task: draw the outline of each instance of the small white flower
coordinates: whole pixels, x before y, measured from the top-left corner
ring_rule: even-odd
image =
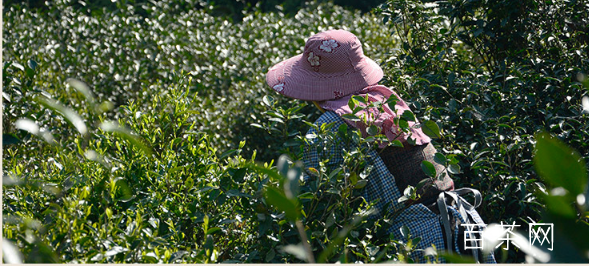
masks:
[[[284,83],[280,83],[278,84],[274,86],[273,85],[273,89],[277,91],[277,92],[281,92],[284,88],[285,83],[284,85]]]
[[[311,53],[310,51],[309,56],[307,59],[311,65],[312,66],[320,66],[320,57],[316,55],[312,52]]]
[[[321,46],[318,48],[326,52],[332,52],[333,50],[334,49],[340,45],[334,40],[327,40],[323,41]]]

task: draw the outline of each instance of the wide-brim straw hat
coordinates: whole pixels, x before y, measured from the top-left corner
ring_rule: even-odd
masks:
[[[330,30],[315,34],[306,41],[304,52],[281,62],[270,68],[266,76],[266,81],[268,85],[278,92],[288,97],[302,100],[319,101],[336,99],[357,92],[366,87],[377,83],[383,78],[383,71],[377,63],[364,55],[361,43],[355,35],[345,30]]]

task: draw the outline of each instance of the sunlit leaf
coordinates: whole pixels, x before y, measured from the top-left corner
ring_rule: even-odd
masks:
[[[38,135],[39,131],[39,127],[35,122],[31,120],[26,118],[24,118],[17,120],[15,123],[15,127],[18,129],[26,131],[34,135]]]
[[[2,244],[3,262],[9,264],[22,264],[23,262],[23,255],[13,243],[13,242],[8,240],[5,238],[2,239]]]
[[[95,99],[93,94],[87,84],[77,79],[71,78],[66,80],[66,81],[69,85],[77,90],[90,102],[95,102]]]
[[[236,149],[233,149],[226,151],[222,153],[219,157],[219,159],[223,159],[228,157],[238,152],[238,150]]]
[[[247,168],[248,168],[258,173],[261,173],[266,175],[276,181],[281,181],[283,178],[276,170],[270,169],[260,165],[253,163],[246,163]]]
[[[37,66],[38,66],[37,62],[31,59],[31,60],[28,61],[28,64],[29,68],[33,69],[31,70],[36,70]]]
[[[360,103],[367,104],[367,102],[365,98],[366,97],[364,97],[357,95],[353,95],[352,98],[353,99],[358,102]]]
[[[399,140],[395,140],[393,141],[389,144],[389,145],[393,147],[402,147],[400,148],[404,147],[401,141]]]
[[[124,252],[128,251],[128,249],[120,246],[116,246],[105,252],[105,257],[109,257],[114,256],[120,253],[124,253]]]
[[[370,125],[367,129],[367,133],[372,136],[377,135],[380,131],[379,127],[375,125]]]
[[[408,227],[404,225],[399,229],[401,233],[401,234],[404,238],[408,238],[410,234],[410,231]]]
[[[274,98],[268,95],[265,95],[263,98],[263,103],[267,106],[273,106],[274,102]]]
[[[440,134],[438,125],[433,121],[431,120],[427,120],[429,121],[423,122],[421,127],[423,132],[428,136],[431,138],[440,138],[441,136]]]
[[[345,114],[341,116],[342,118],[355,122],[362,120],[357,116],[353,114]]]
[[[432,178],[435,178],[436,176],[436,171],[435,167],[431,162],[427,161],[422,161],[421,166],[422,169],[424,173],[428,176]]]

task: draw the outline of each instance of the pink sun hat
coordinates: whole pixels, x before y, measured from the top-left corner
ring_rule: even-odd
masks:
[[[266,81],[268,85],[278,92],[288,97],[302,100],[317,101],[333,100],[359,91],[368,86],[375,84],[383,78],[383,71],[377,63],[364,55],[361,43],[355,35],[345,30],[330,30],[315,34],[306,41],[304,52],[281,62],[271,67],[266,75]]]

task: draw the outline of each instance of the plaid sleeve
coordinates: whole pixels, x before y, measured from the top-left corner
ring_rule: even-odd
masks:
[[[319,169],[319,162],[328,158],[327,166],[336,166],[343,163],[343,154],[344,148],[340,144],[342,143],[341,138],[337,137],[337,135],[333,134],[333,141],[327,141],[317,135],[318,132],[312,127],[307,133],[305,137],[306,139],[306,144],[303,151],[303,161],[306,174],[315,175],[313,171],[309,168]],[[320,127],[325,124],[334,124],[331,128],[332,132],[330,133],[336,133],[338,129],[344,122],[338,115],[330,111],[326,111],[314,124]]]
[[[426,262],[423,252],[424,249],[433,245],[439,250],[444,247],[439,217],[422,204],[416,204],[402,211],[393,222],[391,226],[387,231],[397,239],[403,239],[400,233],[400,228],[404,225],[408,227],[413,238],[420,237],[421,239],[411,256],[415,262]],[[401,211],[403,204],[398,202],[401,194],[395,183],[395,179],[375,150],[369,150],[366,155],[368,163],[373,166],[367,178],[368,182],[362,193],[368,202],[376,202],[376,207],[382,214],[383,208],[388,205],[387,212]],[[308,174],[312,174],[309,168],[319,169],[319,162],[329,158],[328,166],[336,166],[343,163],[344,150],[343,141],[335,134],[330,142],[323,138],[314,136],[318,132],[312,128],[307,133],[307,144],[304,149],[303,156],[303,161]],[[314,124],[318,126],[334,123],[331,129],[332,133],[336,133],[340,125],[345,123],[335,112],[327,111]],[[372,218],[382,218],[382,215],[377,215]]]

